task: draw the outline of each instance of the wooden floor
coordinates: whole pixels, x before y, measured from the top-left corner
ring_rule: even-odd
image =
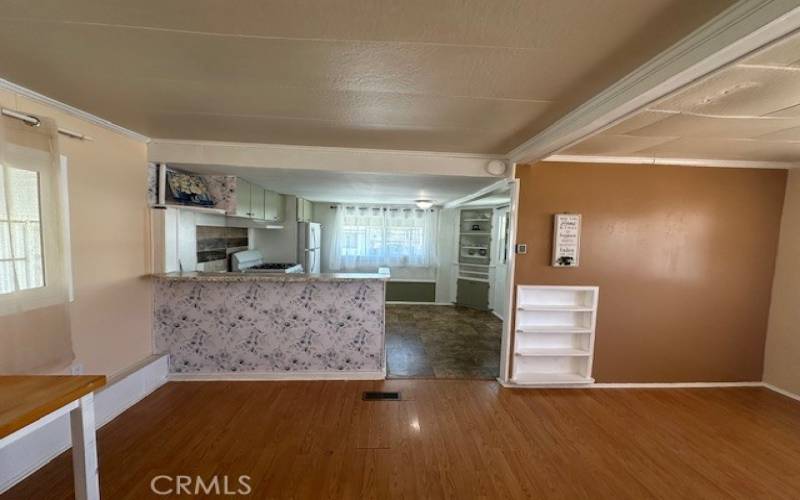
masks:
[[[251,476],[252,498],[634,498],[800,498],[800,403],[760,388],[620,390],[616,389],[559,390],[507,390],[490,381],[440,380],[393,380],[385,382],[191,382],[167,384],[99,431],[100,485],[104,499],[159,498],[148,487],[156,475],[198,475],[209,481],[216,473],[235,479],[242,474]],[[71,468],[67,452],[8,492],[2,499],[62,499],[72,497]],[[402,390],[402,402],[362,402],[361,390]]]

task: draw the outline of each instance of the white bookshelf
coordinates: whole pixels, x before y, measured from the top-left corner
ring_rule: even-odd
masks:
[[[590,286],[545,286],[519,285],[517,289],[516,318],[513,353],[513,366],[511,383],[518,386],[584,385],[593,383],[592,370],[599,287]]]

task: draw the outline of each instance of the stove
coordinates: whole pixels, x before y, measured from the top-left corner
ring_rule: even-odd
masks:
[[[295,263],[273,263],[265,262],[263,256],[259,250],[248,250],[247,251],[237,252],[231,256],[231,268],[232,272],[252,273],[299,273],[303,272],[303,266]]]

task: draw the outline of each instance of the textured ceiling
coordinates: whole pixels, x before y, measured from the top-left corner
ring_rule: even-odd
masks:
[[[496,178],[482,177],[353,173],[334,171],[291,169],[279,169],[200,165],[177,165],[182,169],[201,174],[220,174],[235,175],[277,192],[294,195],[314,201],[321,201],[347,203],[369,203],[410,204],[419,199],[428,199],[440,204],[468,195],[497,182]]]
[[[134,2],[118,0],[0,0],[0,77],[155,138],[183,139],[504,154],[722,11],[732,0],[329,0],[139,0]]]
[[[757,161],[800,162],[800,33],[767,47],[716,73],[674,94],[604,131],[560,152],[558,154],[621,156]]]

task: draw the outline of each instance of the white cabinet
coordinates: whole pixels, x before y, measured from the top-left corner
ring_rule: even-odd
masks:
[[[266,190],[265,203],[265,214],[264,219],[270,221],[276,222],[283,221],[285,212],[284,207],[285,197],[278,193],[272,191]]]
[[[592,369],[599,288],[594,286],[541,286],[519,285],[517,289],[517,302],[516,321],[513,346],[513,361],[511,383],[520,386],[580,385],[593,383]]]
[[[245,180],[240,178],[236,178],[235,187],[235,207],[233,215],[240,217],[244,217],[248,218],[252,217],[252,212],[251,208],[252,200],[251,184]]]
[[[250,212],[252,218],[263,220],[267,218],[265,215],[266,211],[267,191],[263,188],[259,186],[251,184],[250,186],[251,194],[251,208]]]
[[[297,198],[297,222],[311,222],[313,217],[312,210],[313,212],[313,206],[311,202],[307,200],[301,198]]]

